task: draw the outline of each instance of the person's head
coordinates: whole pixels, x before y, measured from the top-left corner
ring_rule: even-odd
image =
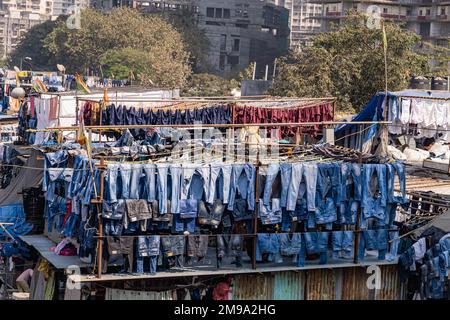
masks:
[[[425,138],[423,142],[423,146],[425,150],[430,150],[433,145],[434,145],[435,141],[435,139],[433,138]]]

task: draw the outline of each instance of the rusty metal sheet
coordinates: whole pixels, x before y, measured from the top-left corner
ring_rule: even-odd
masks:
[[[305,294],[307,300],[335,300],[335,291],[336,281],[334,271],[333,269],[317,269],[315,270],[310,270],[306,271],[306,289]]]
[[[366,269],[361,267],[354,267],[352,268],[343,268],[342,295],[342,300],[367,300],[371,298],[366,282],[369,276],[366,272]]]
[[[378,300],[397,300],[402,299],[402,294],[403,290],[402,285],[399,278],[398,272],[395,265],[393,266],[381,266],[381,289],[377,290],[375,298]]]
[[[274,282],[274,293],[273,295],[275,300],[304,300],[305,274],[304,272],[291,272],[279,272],[275,273]]]
[[[246,275],[244,274],[235,276],[234,280],[233,291],[233,300],[272,300],[273,298],[274,276],[270,274]]]

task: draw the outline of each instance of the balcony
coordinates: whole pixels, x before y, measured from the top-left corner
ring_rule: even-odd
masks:
[[[449,16],[447,15],[436,15],[436,19],[439,20],[447,21],[449,20]]]

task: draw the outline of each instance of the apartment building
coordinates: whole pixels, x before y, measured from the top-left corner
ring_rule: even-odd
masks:
[[[322,12],[322,5],[317,3],[312,3],[308,0],[273,0],[274,4],[284,7],[289,10],[290,17],[289,22],[290,34],[289,38],[290,42],[290,48],[294,50],[300,50],[305,46],[310,45],[312,36],[313,36],[321,31],[321,20],[316,18],[317,16],[321,16]]]
[[[428,40],[438,45],[446,45],[450,36],[450,1],[446,0],[372,0],[368,1],[356,0],[310,0],[323,5],[323,11],[321,15],[317,16],[321,21],[321,31],[325,31],[329,30],[332,24],[339,24],[349,10],[353,10],[364,13],[367,13],[369,6],[374,5],[378,6],[380,14],[384,19],[404,23],[406,28],[413,31],[422,36],[423,40]]]
[[[32,27],[45,21],[51,19],[56,19],[59,15],[68,14],[68,9],[75,4],[84,7],[89,7],[89,0],[0,0],[0,56],[5,59],[9,53],[14,50],[22,34]]]

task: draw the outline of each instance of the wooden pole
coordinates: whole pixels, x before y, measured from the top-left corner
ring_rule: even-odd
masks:
[[[252,265],[252,269],[256,269],[256,257],[257,235],[257,226],[259,211],[259,177],[260,167],[259,152],[258,150],[257,157],[256,166],[255,175],[256,173],[255,180],[255,204],[253,220],[253,236]]]
[[[99,169],[101,170],[100,179],[100,193],[97,199],[98,200],[97,204],[98,218],[98,234],[99,236],[97,249],[98,247],[97,255],[98,259],[98,263],[97,278],[101,278],[103,263],[103,234],[102,211],[102,205],[101,203],[103,199],[104,187],[104,165],[105,167],[104,160],[103,156],[100,160],[100,165]]]
[[[360,226],[362,210],[361,209],[362,201],[360,201],[357,212],[356,222],[355,231],[354,238],[355,236],[354,257],[354,262],[356,265],[359,261],[358,253],[359,253],[360,232],[361,232]],[[358,153],[358,163],[360,164],[361,168],[361,175],[362,173],[362,153]]]

